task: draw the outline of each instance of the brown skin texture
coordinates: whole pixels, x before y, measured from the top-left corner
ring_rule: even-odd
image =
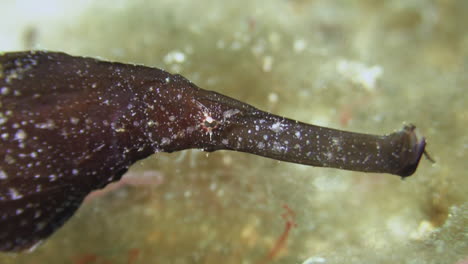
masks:
[[[209,151],[224,149],[244,152],[284,161],[309,165],[367,172],[389,173],[405,177],[413,174],[424,151],[425,140],[418,141],[413,126],[408,126],[399,132],[381,136],[342,131],[307,124],[268,113],[236,100],[214,92],[201,89],[180,75],[174,75],[155,68],[102,61],[52,52],[19,52],[0,54],[0,251],[19,251],[30,248],[53,233],[72,216],[87,194],[121,178],[131,164],[156,152],[170,152],[194,148],[199,148]]]

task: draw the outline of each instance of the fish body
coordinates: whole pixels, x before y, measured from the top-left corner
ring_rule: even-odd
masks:
[[[417,139],[412,125],[398,132],[383,136],[354,133],[311,125],[272,114],[218,93],[201,89],[180,75],[173,75],[160,69],[72,56],[59,52],[29,51],[0,54],[0,251],[21,251],[32,247],[52,234],[72,216],[89,193],[119,179],[133,163],[156,152],[171,152],[185,149],[196,148],[212,151],[223,149],[245,152],[294,163],[359,171],[388,173],[406,177],[414,172],[424,151],[425,141]]]

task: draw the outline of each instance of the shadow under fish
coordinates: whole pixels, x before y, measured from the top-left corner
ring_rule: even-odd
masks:
[[[61,227],[74,213],[89,193],[119,179],[133,163],[156,152],[170,152],[194,148],[212,151],[224,149],[250,153],[278,160],[308,165],[366,172],[388,173],[405,177],[414,173],[425,148],[425,139],[418,140],[413,126],[405,126],[401,131],[382,136],[349,132],[311,125],[265,112],[247,104],[218,93],[201,89],[180,75],[174,75],[156,68],[108,62],[53,52],[31,51],[27,52],[5,53],[0,56],[0,251],[18,251],[29,249]]]

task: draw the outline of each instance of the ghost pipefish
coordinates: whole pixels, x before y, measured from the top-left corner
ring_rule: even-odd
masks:
[[[249,153],[287,162],[357,171],[395,174],[404,177],[414,174],[425,148],[425,139],[418,140],[413,126],[405,126],[401,131],[382,136],[349,132],[306,124],[262,111],[242,102],[214,92],[201,89],[180,75],[174,75],[156,68],[108,62],[53,52],[32,51],[28,52],[3,53],[0,59],[0,251],[19,251],[28,249],[49,236],[73,215],[87,194],[119,179],[133,163],[156,152],[170,152],[194,148],[212,151],[224,149]]]

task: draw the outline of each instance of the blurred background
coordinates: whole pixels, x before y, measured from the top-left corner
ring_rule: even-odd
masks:
[[[389,175],[359,173],[289,164],[246,154],[220,151],[209,154],[196,150],[154,155],[132,167],[122,181],[90,196],[74,217],[34,252],[26,254],[0,254],[0,263],[71,263],[75,264],[206,263],[295,263],[299,264],[338,263],[468,263],[468,89],[468,1],[447,0],[355,1],[302,0],[214,1],[157,0],[71,1],[0,0],[0,51],[39,49],[62,51],[72,54],[157,67],[183,75],[204,89],[213,90],[247,102],[261,109],[309,123],[360,132],[382,134],[398,130],[406,123],[413,123],[427,139],[429,152],[437,162],[433,164],[423,159],[417,172],[405,180]]]

